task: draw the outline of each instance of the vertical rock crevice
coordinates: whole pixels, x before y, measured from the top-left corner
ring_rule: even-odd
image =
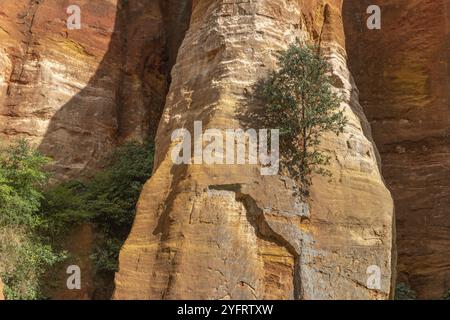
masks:
[[[120,5],[119,13],[121,16],[120,37],[123,49],[121,54],[122,60],[121,74],[117,94],[118,124],[118,139],[119,143],[126,140],[140,140],[148,138],[154,139],[171,80],[170,74],[175,62],[177,54],[185,33],[189,25],[192,0],[169,0],[152,1],[142,0],[140,1],[123,1]]]

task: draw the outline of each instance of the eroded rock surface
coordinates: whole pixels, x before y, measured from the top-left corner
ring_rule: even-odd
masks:
[[[145,186],[138,204],[138,210],[133,229],[120,254],[120,270],[116,276],[115,299],[384,299],[390,297],[393,268],[393,203],[380,175],[377,151],[372,143],[370,129],[358,101],[358,94],[346,64],[345,40],[341,16],[342,1],[264,1],[194,0],[190,27],[180,49],[172,75],[172,81],[156,138],[157,153],[154,174]],[[327,134],[321,147],[332,155],[332,181],[319,177],[314,178],[313,197],[310,210],[304,210],[296,196],[292,181],[278,176],[262,176],[258,166],[244,165],[174,165],[171,158],[172,149],[171,134],[176,129],[185,128],[193,132],[193,121],[202,121],[204,129],[237,129],[245,124],[242,114],[249,110],[261,110],[261,105],[249,98],[253,85],[275,65],[276,51],[287,47],[297,37],[303,41],[316,40],[330,59],[337,88],[344,94],[345,102],[342,106],[349,120],[345,133],[338,137]],[[374,265],[381,269],[381,288],[373,291],[367,288],[367,268]]]
[[[101,167],[105,158],[119,142],[134,139],[141,140],[155,135],[169,83],[170,64],[177,51],[187,25],[190,7],[173,4],[167,9],[168,1],[156,1],[138,0],[131,1],[103,0],[94,1],[82,0],[75,2],[81,9],[81,30],[68,30],[66,24],[68,3],[62,0],[32,1],[2,1],[0,9],[0,137],[8,142],[19,137],[28,137],[45,153],[53,157],[55,161],[53,168],[59,179],[78,176],[91,169]]]
[[[380,151],[383,165],[383,174],[394,196],[397,219],[397,236],[399,281],[409,283],[417,292],[419,298],[441,298],[444,292],[450,288],[450,129],[449,86],[449,23],[450,9],[449,2],[444,0],[397,0],[353,1],[349,0],[344,2],[346,32],[351,65],[360,93],[361,102],[373,128],[375,141]],[[377,4],[382,10],[382,30],[369,30],[365,27],[367,6]]]

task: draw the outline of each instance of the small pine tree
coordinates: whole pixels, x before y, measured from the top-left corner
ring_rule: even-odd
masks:
[[[281,52],[278,61],[278,71],[272,72],[260,88],[260,95],[268,105],[264,116],[266,124],[271,127],[280,129],[280,144],[282,159],[282,167],[294,178],[300,182],[300,188],[303,196],[308,197],[311,184],[311,177],[313,173],[331,177],[331,172],[325,168],[329,163],[330,157],[319,150],[322,135],[326,132],[333,132],[337,135],[343,132],[347,120],[340,108],[341,99],[333,90],[330,65],[320,53],[317,46],[302,45],[297,41],[285,51]]]

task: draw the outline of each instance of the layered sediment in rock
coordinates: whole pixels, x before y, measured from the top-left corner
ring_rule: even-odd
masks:
[[[116,13],[116,3],[111,1],[101,1],[94,3],[87,1],[80,1],[82,24],[82,30],[67,30],[65,21],[67,17],[65,1],[3,1],[0,10],[0,56],[2,75],[0,82],[0,134],[3,139],[9,140],[19,137],[31,138],[35,144],[41,144],[42,151],[55,158],[55,170],[63,176],[86,169],[90,162],[95,162],[105,150],[110,150],[113,144],[113,136],[117,127],[114,106],[116,82],[119,75],[119,64],[112,61],[102,62],[110,46],[113,33]],[[107,65],[103,77],[97,77],[100,81],[90,81],[95,77],[102,63]]]
[[[0,138],[8,141],[20,137],[31,139],[44,153],[53,157],[55,161],[53,168],[59,179],[77,176],[91,169],[101,167],[105,158],[118,143],[133,139],[142,140],[155,134],[168,86],[171,59],[175,56],[189,17],[189,6],[165,6],[171,1],[124,1],[110,0],[94,1],[83,0],[76,3],[81,8],[81,30],[68,30],[66,24],[68,4],[63,0],[29,1],[3,1],[0,10]]]
[[[245,1],[203,0],[194,1],[190,27],[180,49],[172,75],[172,81],[156,137],[157,150],[154,174],[142,192],[133,229],[120,254],[120,269],[116,276],[115,299],[385,299],[390,296],[393,267],[393,202],[380,174],[377,152],[371,140],[370,129],[358,102],[358,94],[346,65],[345,41],[341,15],[342,1]],[[322,149],[331,154],[332,180],[315,176],[310,210],[305,210],[295,193],[294,183],[290,179],[279,176],[262,176],[258,165],[174,165],[170,156],[175,144],[170,135],[177,129],[184,128],[193,133],[193,121],[202,121],[203,129],[237,129],[248,125],[247,112],[261,112],[263,106],[252,98],[252,89],[255,83],[275,66],[277,50],[285,48],[297,38],[319,43],[332,64],[336,87],[344,96],[343,108],[350,122],[341,136],[325,135]],[[367,270],[371,265],[381,269],[381,287],[375,291],[367,288]],[[260,129],[254,122],[251,128]]]
[[[45,154],[52,157],[54,161],[51,168],[57,181],[72,178],[79,178],[103,166],[106,158],[117,145],[128,140],[141,140],[154,137],[161,114],[170,79],[170,70],[190,18],[190,5],[164,0],[155,1],[143,0],[124,1],[120,0],[82,0],[71,3],[60,0],[21,0],[17,1],[0,1],[0,142],[9,142],[22,137],[33,142]],[[65,240],[73,257],[51,275],[58,288],[49,288],[49,295],[54,298],[91,298],[96,295],[89,258],[95,237],[91,231],[84,233],[85,228],[79,228]],[[66,265],[79,264],[83,267],[82,290],[69,292],[65,285]],[[70,4],[77,4],[81,10],[81,29],[68,30],[66,22],[69,15],[66,11]],[[81,239],[85,247],[72,243]]]
[[[409,283],[417,292],[419,298],[441,298],[444,292],[450,288],[450,164],[449,53],[449,25],[450,7],[447,0],[398,0],[352,1],[345,1],[345,22],[351,65],[360,93],[361,102],[374,131],[374,138],[380,151],[383,164],[383,174],[395,199],[398,236],[397,240],[399,281]],[[382,10],[382,30],[367,30],[365,10],[372,4],[378,4]]]

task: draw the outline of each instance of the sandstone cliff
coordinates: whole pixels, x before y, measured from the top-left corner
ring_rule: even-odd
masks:
[[[4,288],[2,280],[0,278],[0,300],[4,300],[4,294],[3,292]]]
[[[397,219],[397,236],[399,281],[408,282],[417,292],[419,298],[441,298],[444,292],[450,288],[450,158],[449,57],[449,26],[450,6],[447,0],[379,0],[375,1],[346,1],[344,10],[349,59],[360,93],[361,102],[374,131],[374,138],[380,151],[383,164],[383,174],[394,196]],[[365,10],[369,4],[378,4],[382,9],[382,29],[371,31],[365,28]]]
[[[156,137],[157,152],[154,174],[142,192],[134,227],[120,255],[120,270],[116,276],[116,299],[329,299],[387,299],[391,293],[393,253],[393,202],[380,174],[377,152],[372,142],[370,130],[358,101],[358,93],[347,67],[344,33],[341,16],[342,0],[292,1],[284,0],[264,1],[197,0],[193,2],[190,26],[179,52],[172,74],[172,81]],[[276,51],[284,48],[296,38],[318,41],[333,65],[336,87],[345,94],[345,112],[350,122],[342,136],[326,136],[322,148],[332,154],[333,179],[315,178],[310,211],[304,211],[294,193],[292,181],[278,176],[261,176],[259,167],[247,165],[223,166],[174,166],[170,157],[173,146],[169,137],[175,129],[186,128],[192,132],[193,121],[203,121],[203,128],[231,129],[243,126],[242,112],[250,109],[258,111],[262,107],[255,101],[249,101],[248,95],[256,81],[274,66]],[[381,289],[372,291],[367,288],[367,268],[373,264],[381,269]]]
[[[120,0],[74,1],[81,9],[81,30],[68,30],[66,23],[68,2],[61,0],[23,0],[17,1],[1,0],[0,5],[0,141],[7,142],[22,137],[29,139],[45,153],[55,159],[52,168],[56,180],[79,178],[104,165],[103,161],[114,148],[123,141],[134,139],[141,140],[155,135],[170,80],[170,71],[189,20],[190,4],[175,4],[166,0],[152,1],[142,0],[124,1]],[[67,247],[74,257],[52,275],[59,285],[56,289],[50,288],[48,294],[56,298],[92,298],[94,291],[89,256],[94,238],[87,228],[78,228],[79,234],[68,234]],[[65,285],[65,266],[76,263],[83,265],[82,290],[67,292]],[[75,242],[82,239],[83,248]]]
[[[28,137],[44,152],[55,159],[54,170],[58,179],[77,177],[102,166],[104,158],[122,141],[156,136],[157,157],[154,175],[143,191],[134,228],[122,252],[115,299],[148,298],[388,298],[395,270],[393,248],[393,204],[380,173],[380,169],[395,200],[398,230],[399,280],[410,283],[422,298],[439,298],[449,286],[449,182],[449,143],[448,30],[449,5],[445,0],[253,0],[98,0],[76,0],[82,11],[82,30],[68,30],[65,23],[67,0],[0,0],[0,140]],[[317,177],[314,182],[313,199],[309,212],[305,212],[293,194],[292,181],[278,177],[261,177],[258,166],[176,166],[172,164],[170,134],[181,126],[191,130],[194,121],[202,120],[204,128],[224,129],[244,127],[248,120],[243,116],[246,110],[260,111],[261,105],[251,99],[252,85],[274,67],[276,50],[285,48],[295,37],[317,41],[334,66],[335,86],[347,96],[344,106],[351,123],[341,137],[327,136],[322,147],[332,154],[333,182]],[[382,30],[369,30],[365,27],[367,6],[377,3],[382,9]],[[367,266],[378,265],[382,272],[382,289],[377,291],[366,289]],[[374,131],[373,140],[366,114]],[[85,238],[86,234],[75,234],[74,238]]]
[[[55,159],[53,168],[59,179],[78,176],[93,168],[101,167],[105,156],[121,141],[129,139],[141,140],[155,133],[169,83],[169,72],[185,29],[190,10],[189,6],[171,5],[171,1],[147,1],[143,0],[125,1],[110,0],[92,1],[87,0],[75,1],[81,10],[82,30],[68,30],[66,24],[68,3],[62,0],[1,1],[0,12],[0,137],[8,140],[19,137],[27,137],[39,145],[41,150]],[[172,18],[163,20],[163,13]]]

